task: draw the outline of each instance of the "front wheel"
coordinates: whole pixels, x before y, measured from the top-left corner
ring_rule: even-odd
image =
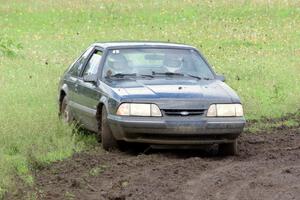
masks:
[[[237,153],[237,140],[233,140],[235,141],[230,143],[219,144],[219,148],[218,151],[220,155],[236,155]]]
[[[116,139],[114,137],[110,128],[108,124],[107,116],[107,112],[105,108],[102,109],[101,132],[101,137],[102,145],[103,149],[107,150],[107,151],[118,148],[118,144]]]

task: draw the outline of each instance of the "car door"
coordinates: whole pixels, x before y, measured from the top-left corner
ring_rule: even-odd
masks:
[[[78,118],[77,114],[78,108],[78,103],[76,100],[77,93],[78,79],[80,76],[83,70],[88,57],[93,49],[93,47],[90,47],[73,63],[69,70],[65,79],[65,83],[67,84],[68,88],[68,95],[69,105],[71,108],[73,114],[76,119]]]
[[[97,104],[98,105],[101,94],[98,87],[98,82],[85,82],[83,77],[89,75],[93,75],[97,77],[97,74],[101,63],[103,52],[101,49],[96,48],[91,54],[88,59],[88,60],[80,77],[78,80],[77,89],[77,95],[76,99],[78,103],[79,101],[80,107],[80,120],[84,127],[88,129],[93,131],[97,131],[98,127],[98,126],[96,118]]]

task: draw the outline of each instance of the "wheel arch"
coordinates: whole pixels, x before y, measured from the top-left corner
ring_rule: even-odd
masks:
[[[62,102],[65,96],[68,96],[68,89],[66,84],[64,84],[61,88],[59,92],[58,102],[59,106],[59,115],[61,114],[61,110]]]
[[[106,108],[106,111],[108,106],[107,103],[107,97],[103,96],[102,96],[99,101],[98,106],[97,104],[96,117],[98,124],[98,129],[101,130],[102,112],[102,109],[105,108]]]

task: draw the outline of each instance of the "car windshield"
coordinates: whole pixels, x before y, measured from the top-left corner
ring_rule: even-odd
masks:
[[[172,77],[176,78],[180,77],[201,79],[205,80],[214,79],[214,75],[208,65],[196,51],[192,49],[182,49],[160,48],[137,48],[135,49],[132,48],[128,49],[119,49],[109,50],[108,54],[105,61],[102,76],[105,78],[114,78],[116,79],[144,77],[142,78],[168,77]]]

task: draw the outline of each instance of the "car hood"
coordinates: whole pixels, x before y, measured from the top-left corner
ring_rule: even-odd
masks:
[[[113,81],[109,84],[115,94],[120,97],[121,101],[125,102],[152,102],[169,107],[170,108],[176,101],[176,106],[174,108],[181,105],[185,105],[184,107],[189,104],[193,105],[198,108],[201,107],[206,107],[213,103],[238,103],[240,102],[239,98],[235,92],[227,85],[225,83],[218,80],[183,80],[165,79],[167,80],[157,79],[145,80],[123,80]]]

